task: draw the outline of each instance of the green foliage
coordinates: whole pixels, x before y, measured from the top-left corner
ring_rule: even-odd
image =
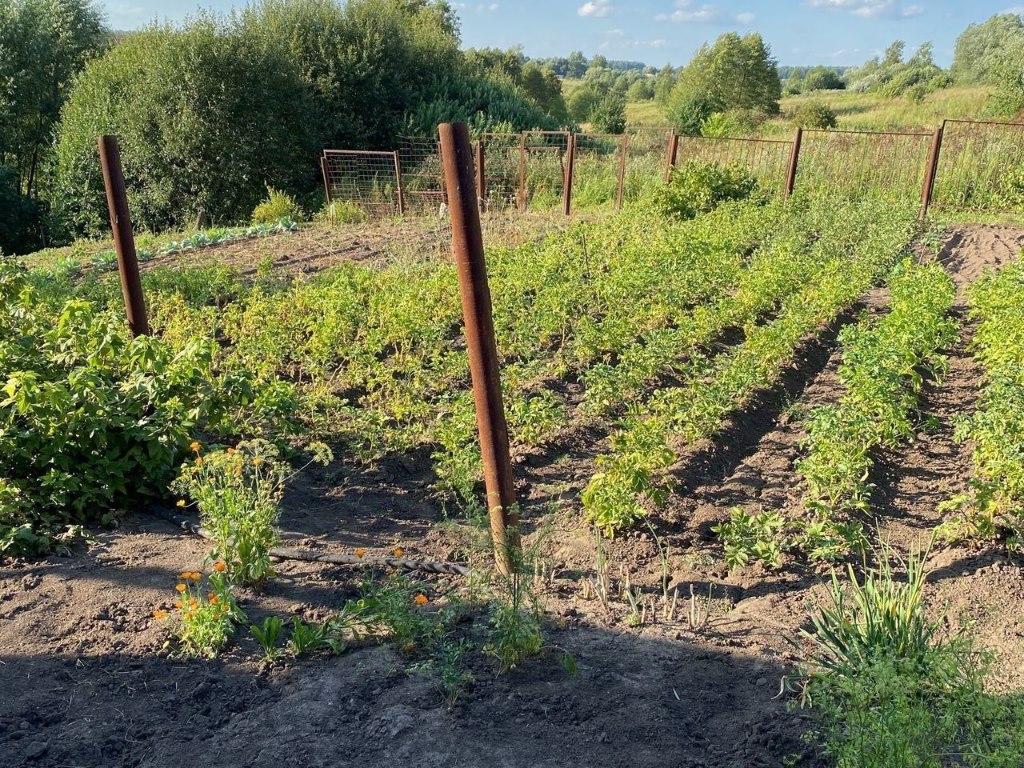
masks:
[[[200,431],[232,433],[238,424],[250,423],[254,393],[251,377],[241,372],[217,373],[214,362],[216,343],[195,337],[177,350],[153,336],[131,339],[117,309],[106,310],[88,301],[48,295],[30,286],[26,271],[12,261],[1,261],[0,272],[0,456],[0,550],[11,555],[47,549],[49,536],[71,525],[109,520],[117,511],[164,492],[173,475],[175,463],[192,435]]]
[[[699,96],[708,100],[711,112],[720,112],[732,109],[758,109],[770,115],[778,114],[781,88],[775,61],[771,56],[770,50],[759,34],[740,35],[736,33],[727,33],[719,37],[713,46],[704,45],[682,71],[669,100],[670,115],[680,115],[681,104]],[[684,128],[681,123],[674,121],[678,129]]]
[[[722,165],[691,160],[673,169],[670,182],[661,189],[655,197],[654,204],[661,214],[683,220],[711,211],[726,201],[742,200],[754,195],[758,187],[756,179],[744,168],[738,164]]]
[[[997,85],[997,89],[991,96],[989,108],[996,115],[1007,117],[1015,116],[1024,109],[1024,49],[1020,46],[1014,46],[999,61],[993,68],[993,79]]]
[[[288,467],[277,459],[277,451],[272,445],[261,441],[241,442],[237,447],[216,451],[203,455],[199,443],[193,443],[194,460],[182,466],[180,477],[174,483],[174,489],[191,497],[199,508],[201,524],[211,532],[216,546],[211,556],[225,563],[230,578],[236,583],[246,585],[259,584],[274,575],[268,551],[279,542],[276,525]]]
[[[957,38],[953,62],[950,73],[957,83],[967,84],[1000,83],[1000,71],[1006,59],[1011,58],[1024,47],[1024,19],[1016,13],[996,14],[984,22],[971,24]]]
[[[281,650],[277,645],[283,629],[283,620],[277,616],[271,616],[265,618],[261,626],[251,625],[249,630],[263,650],[265,660],[272,661],[278,658],[281,654]]]
[[[845,83],[840,75],[834,69],[823,66],[816,66],[809,69],[802,79],[799,92],[806,93],[819,90],[837,90],[845,88]]]
[[[923,43],[909,60],[903,61],[905,45],[902,41],[895,41],[886,51],[882,59],[876,57],[860,67],[848,71],[846,75],[850,90],[860,93],[875,93],[892,98],[907,95],[920,99],[926,94],[952,85],[952,78],[933,62],[933,47],[931,43]]]
[[[305,217],[301,208],[292,196],[268,186],[267,191],[267,197],[257,205],[252,214],[251,220],[254,225],[270,225],[277,224],[283,220],[289,221],[300,220]]]
[[[700,92],[674,98],[669,106],[669,122],[680,134],[692,136],[701,135],[703,126],[715,111],[715,102],[708,96]]]
[[[642,78],[635,81],[627,90],[626,97],[629,102],[635,102],[650,101],[655,98],[655,89],[654,82],[650,79],[646,78]]]
[[[90,0],[8,0],[0,4],[0,250],[21,254],[39,245],[43,211],[39,201],[40,192],[48,192],[50,155],[54,129],[72,80],[90,58],[99,53],[106,44],[108,35],[100,10]]]
[[[960,509],[960,513],[943,525],[943,533],[951,538],[1003,538],[1012,551],[1024,550],[1024,316],[1018,298],[1024,284],[1024,268],[1015,263],[982,278],[972,286],[970,294],[971,316],[979,321],[973,342],[974,354],[984,368],[985,379],[977,411],[958,425],[957,437],[971,442],[973,471],[970,490],[965,496],[953,499],[949,506]]]
[[[620,134],[625,130],[626,120],[625,111],[626,101],[624,97],[613,91],[612,90],[595,103],[590,113],[589,119],[595,131],[602,133]]]
[[[57,176],[53,204],[72,234],[99,234],[105,226],[106,206],[97,156],[96,135],[113,132],[119,135],[133,219],[137,225],[155,230],[181,227],[194,220],[199,208],[215,221],[247,219],[271,182],[288,191],[301,189],[318,143],[309,114],[312,105],[300,70],[282,46],[235,22],[201,15],[179,29],[155,26],[130,36],[85,68],[64,109],[57,147]]]
[[[205,591],[201,585],[202,574],[198,572],[185,572],[179,575],[181,580],[177,585],[174,617],[176,624],[172,632],[174,644],[174,655],[183,658],[215,658],[234,634],[236,624],[246,621],[245,615],[239,607],[229,584],[219,572],[209,574]],[[166,611],[159,611],[155,614],[161,619],[170,618]]]
[[[781,513],[768,511],[747,515],[739,507],[730,511],[730,520],[714,527],[714,531],[722,541],[725,553],[726,564],[730,568],[742,567],[748,565],[753,561],[760,561],[770,568],[778,568],[781,564],[783,543],[781,534],[786,522]]]
[[[826,103],[818,101],[801,102],[793,115],[792,123],[803,128],[822,129],[835,128],[838,123],[837,114]]]
[[[985,693],[988,656],[974,652],[970,639],[963,634],[940,640],[939,621],[928,618],[924,601],[924,556],[914,552],[904,561],[885,546],[878,554],[879,566],[868,569],[861,580],[851,567],[849,586],[844,588],[834,574],[829,604],[811,615],[812,630],[802,633],[814,645],[802,685],[803,701],[817,708],[823,752],[838,768],[937,768],[953,764],[978,768],[1018,766],[1024,758],[1024,707],[1020,701],[999,698]],[[893,561],[905,572],[906,582],[898,579]]]

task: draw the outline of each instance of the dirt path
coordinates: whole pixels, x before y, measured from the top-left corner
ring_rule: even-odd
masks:
[[[0,565],[0,763],[4,768],[216,765],[231,768],[255,765],[465,767],[725,768],[823,765],[801,740],[810,720],[775,696],[797,653],[788,642],[806,622],[807,605],[822,598],[826,574],[793,566],[774,574],[757,567],[728,571],[710,529],[734,507],[783,509],[798,502],[800,491],[793,470],[802,434],[798,414],[836,397],[834,329],[806,345],[778,388],[761,394],[713,443],[698,445],[678,469],[681,488],[655,526],[603,543],[608,604],[592,591],[598,574],[596,541],[580,515],[578,492],[591,476],[600,434],[581,431],[543,457],[525,455],[516,470],[531,513],[548,515],[531,537],[544,562],[542,593],[550,618],[543,657],[501,678],[486,658],[472,661],[473,686],[449,712],[427,677],[410,672],[392,650],[360,647],[340,657],[262,666],[254,640],[241,633],[226,654],[214,662],[176,662],[161,653],[165,630],[150,613],[170,601],[177,572],[199,567],[206,547],[155,519],[136,515],[73,557]],[[412,557],[463,558],[471,530],[447,519],[428,489],[429,457],[410,455],[362,469],[338,465],[306,476],[289,494],[283,523],[304,545],[328,549],[403,546]],[[965,350],[969,327],[950,354],[950,376],[925,392],[924,407],[938,417],[938,427],[903,449],[880,458],[878,510],[901,547],[936,523],[935,503],[964,484],[966,450],[952,442],[952,417],[972,402],[978,374]],[[954,628],[972,620],[980,643],[1002,660],[1000,687],[1024,688],[1024,577],[1018,565],[988,551],[960,547],[935,550],[930,595]],[[284,563],[265,594],[241,596],[252,619],[274,612],[321,620],[357,593],[361,574],[353,569]],[[951,235],[941,257],[961,286],[1024,247],[1024,230],[973,226]],[[663,561],[680,599],[671,618],[660,608],[642,627],[632,627],[624,592],[627,582],[643,603],[660,598]],[[572,676],[560,666],[563,650],[574,655],[580,670]],[[884,311],[883,292],[866,301],[867,312]],[[432,580],[431,594],[444,593],[453,582]]]

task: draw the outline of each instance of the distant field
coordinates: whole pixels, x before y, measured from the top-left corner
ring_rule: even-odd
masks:
[[[824,101],[838,113],[840,128],[852,130],[891,130],[904,128],[927,129],[937,127],[944,118],[980,118],[983,114],[991,90],[985,86],[948,88],[929,95],[920,103],[904,98],[887,98],[876,95],[839,91],[822,91],[782,99],[782,116],[766,125],[764,133],[770,135],[784,134],[791,130],[790,116],[803,103],[810,101]],[[663,125],[668,121],[665,111],[653,101],[627,103],[627,120],[630,124]]]

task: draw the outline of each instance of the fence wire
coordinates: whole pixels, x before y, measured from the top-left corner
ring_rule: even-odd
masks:
[[[336,150],[325,150],[321,161],[328,203],[341,203],[357,206],[373,217],[384,217],[401,213],[400,177],[398,167],[398,156],[396,152],[383,152]]]
[[[523,134],[525,158],[525,172],[526,186],[525,193],[526,207],[531,210],[552,210],[562,205],[565,189],[568,144],[570,134],[566,132],[532,131]]]
[[[943,126],[943,135],[933,194],[933,204],[940,207],[981,212],[995,212],[1018,213],[1024,212],[1024,124],[953,120],[945,120]]]
[[[444,173],[441,159],[439,142],[435,139],[403,137],[399,141],[399,156],[405,208],[411,215],[436,214],[446,200]]]
[[[933,134],[917,132],[868,132],[825,130],[804,130],[796,177],[796,189],[811,189],[816,192],[854,196],[880,194],[908,202],[919,202]]]
[[[675,163],[676,167],[693,160],[723,165],[736,164],[752,173],[756,177],[763,188],[782,195],[792,146],[792,141],[775,139],[679,136]]]
[[[628,137],[626,171],[624,186],[624,205],[626,206],[648,197],[662,184],[668,161],[668,149],[672,130],[668,127],[644,127],[638,126],[626,128]]]
[[[525,202],[521,182],[525,182],[525,178],[521,179],[521,147],[523,139],[520,133],[486,133],[479,139],[483,143],[485,163],[483,206],[486,211],[496,211],[520,209]]]
[[[625,169],[624,162],[627,156],[623,151],[628,145],[628,136],[609,134],[576,134],[572,197],[572,207],[588,208],[614,207],[619,196],[619,186],[620,174],[624,175]]]

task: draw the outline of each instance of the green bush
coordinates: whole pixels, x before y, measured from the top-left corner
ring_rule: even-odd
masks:
[[[738,164],[722,165],[697,161],[689,161],[673,170],[670,182],[660,189],[655,196],[655,206],[664,215],[682,220],[691,219],[702,213],[708,212],[725,202],[749,198],[758,191],[757,179]]]
[[[202,430],[229,432],[247,420],[240,409],[248,404],[289,411],[290,387],[271,388],[258,395],[247,373],[218,374],[214,367],[215,342],[191,341],[177,351],[155,337],[130,338],[125,323],[113,310],[105,311],[86,301],[37,296],[23,267],[11,261],[0,261],[0,506],[0,554],[16,554],[46,551],[52,539],[72,526],[103,521],[136,502],[165,492],[191,436]]]
[[[30,252],[40,245],[38,228],[41,221],[41,208],[38,202],[21,194],[18,188],[17,174],[9,167],[0,165],[0,253],[16,254]]]
[[[795,111],[792,120],[793,124],[804,128],[819,129],[836,128],[838,121],[835,111],[824,102],[816,101],[809,101],[799,105]]]
[[[253,225],[266,224],[275,224],[283,220],[300,221],[305,217],[301,208],[291,195],[268,186],[267,191],[267,197],[254,208],[251,219]]]
[[[699,136],[703,126],[715,110],[713,100],[702,94],[698,93],[673,101],[669,109],[669,123],[681,134],[691,136]]]

